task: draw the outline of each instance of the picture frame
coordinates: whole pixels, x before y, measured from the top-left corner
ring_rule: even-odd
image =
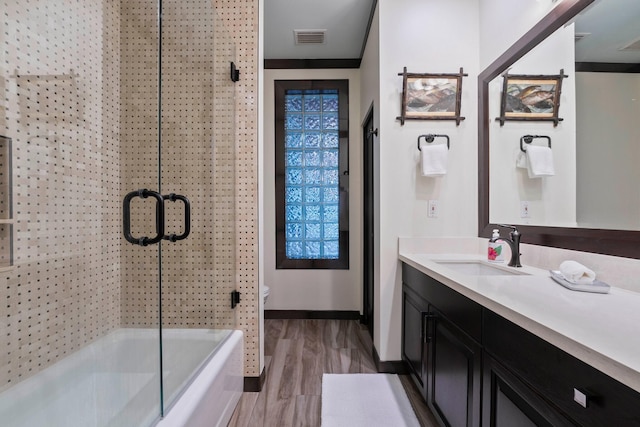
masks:
[[[496,118],[502,127],[506,121],[552,121],[555,127],[563,119],[559,117],[559,110],[563,78],[568,77],[561,68],[559,75],[520,75],[503,73],[503,86],[501,96],[501,104],[500,117]]]
[[[459,73],[445,74],[421,73],[408,73],[405,66],[403,72],[397,74],[403,77],[403,86],[401,114],[398,118],[403,126],[406,120],[455,120],[457,125],[465,118],[460,115],[461,107],[462,79],[466,75],[461,67]]]

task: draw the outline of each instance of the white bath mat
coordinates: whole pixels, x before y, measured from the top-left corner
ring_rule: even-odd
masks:
[[[420,426],[398,376],[389,374],[324,374],[322,380],[322,427],[403,427],[416,427]]]

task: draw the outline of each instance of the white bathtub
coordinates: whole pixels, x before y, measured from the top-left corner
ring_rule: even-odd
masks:
[[[0,424],[4,427],[132,427],[156,425],[160,427],[175,427],[226,426],[241,395],[243,387],[242,351],[242,332],[225,330],[185,329],[163,329],[163,372],[165,417],[160,419],[159,342],[156,329],[119,329],[81,349],[39,373],[0,393]],[[194,369],[198,373],[194,378],[189,378]]]

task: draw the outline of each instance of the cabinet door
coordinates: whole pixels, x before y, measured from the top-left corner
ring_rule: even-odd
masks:
[[[501,365],[485,353],[484,360],[483,398],[483,426],[490,427],[537,427],[576,426],[545,401],[536,393]]]
[[[481,365],[481,350],[480,345],[445,318],[436,310],[431,307],[428,327],[429,357],[427,358],[428,384],[427,403],[442,425],[453,427],[475,427],[480,425]]]
[[[403,358],[408,365],[415,382],[422,393],[423,397],[426,396],[425,391],[425,373],[423,369],[423,357],[425,353],[425,348],[424,337],[425,333],[424,328],[424,318],[428,304],[420,299],[407,292],[403,292],[403,303],[402,354]]]

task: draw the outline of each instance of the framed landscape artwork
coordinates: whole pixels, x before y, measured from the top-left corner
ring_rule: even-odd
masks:
[[[466,76],[461,68],[459,74],[427,74],[407,73],[405,66],[404,72],[398,74],[403,76],[403,87],[401,116],[397,118],[403,125],[405,120],[454,120],[458,123],[465,118],[460,116],[461,102],[462,76]]]
[[[553,121],[555,126],[562,120],[559,116],[560,97],[563,78],[567,77],[561,70],[559,75],[504,75],[501,104],[501,115],[496,120],[500,121],[501,127],[507,120],[536,121]]]

